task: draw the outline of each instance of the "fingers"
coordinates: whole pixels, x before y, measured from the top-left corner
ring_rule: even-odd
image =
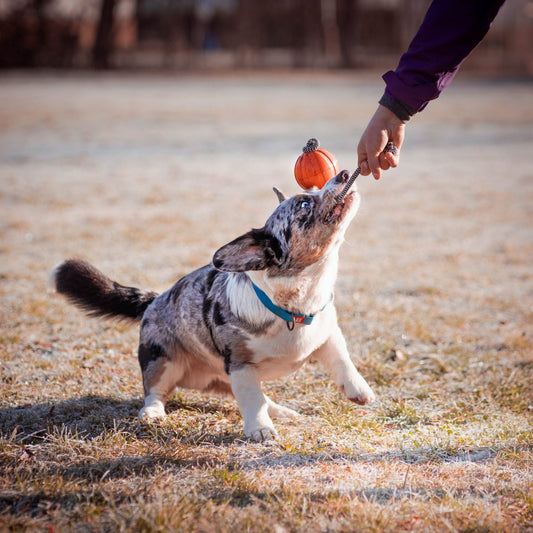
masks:
[[[388,151],[385,156],[391,167],[395,168],[399,165],[400,159],[400,152],[403,144],[405,132],[405,123],[401,123],[392,128],[390,136],[390,140],[396,149],[397,150]]]
[[[391,162],[387,157],[387,152],[382,152],[379,156],[379,160],[380,168],[383,170],[387,170],[392,166]]]
[[[361,174],[366,176],[372,174],[376,180],[381,178],[381,173],[391,168],[396,168],[399,164],[399,153],[403,142],[405,125],[393,112],[380,105],[369,123],[360,140],[357,148],[358,160],[358,164],[361,168]],[[389,151],[385,151],[386,146],[390,140],[396,147],[396,153]]]
[[[381,171],[387,171],[392,167],[396,167],[398,164],[399,158],[391,153],[386,151],[383,151],[376,156],[375,157],[375,166],[369,163],[369,169],[375,179],[378,180],[381,178]]]
[[[373,177],[378,181],[381,177],[381,171],[385,171],[398,166],[399,162],[399,154],[397,150],[396,154],[387,151],[383,151],[375,156],[371,156],[360,162],[361,172],[362,175],[366,176],[372,173]]]
[[[387,165],[387,169],[391,167],[396,168],[399,164],[399,152],[398,150],[395,154],[391,152],[383,152],[380,156],[380,160],[382,163]]]
[[[371,171],[368,164],[368,162],[366,159],[362,161],[359,166],[361,167],[361,175],[367,176],[368,175],[372,172]]]
[[[370,154],[367,160],[370,170],[374,178],[374,179],[379,180],[381,177],[381,172],[380,155],[379,153],[377,154]]]
[[[358,163],[361,168],[361,174],[365,176],[371,174],[378,181],[381,177],[381,171],[385,171],[392,167],[396,167],[399,161],[399,157],[388,152],[384,151],[385,147],[387,143],[386,138],[383,138],[380,144],[383,144],[383,148],[379,151],[375,153],[366,150],[365,147],[360,144],[358,148]]]
[[[387,170],[390,168],[390,164],[382,156],[381,150],[375,151],[370,149],[371,144],[368,140],[368,136],[365,132],[358,146],[358,164],[361,168],[361,174],[365,176],[371,174],[378,181],[381,177],[381,170]],[[378,141],[380,145],[383,144],[383,148],[386,144],[386,139],[384,138]]]

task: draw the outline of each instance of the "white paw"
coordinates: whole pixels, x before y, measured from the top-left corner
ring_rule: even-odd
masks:
[[[351,401],[360,405],[366,405],[371,403],[375,401],[375,395],[374,393],[367,383],[363,379],[363,382],[356,385],[351,383],[341,387],[347,398]]]
[[[360,405],[366,405],[374,402],[375,400],[375,395],[370,389],[369,393],[367,393],[352,397],[348,397],[349,400]]]
[[[152,420],[165,417],[165,411],[163,405],[155,404],[156,405],[151,405],[143,407],[139,413],[138,417],[140,421],[148,422]]]
[[[256,442],[261,442],[266,443],[270,442],[275,441],[277,437],[277,431],[273,428],[264,427],[253,430],[249,432],[245,432],[245,435],[250,438]]]
[[[275,418],[290,419],[295,419],[300,417],[299,413],[294,410],[289,408],[272,402],[269,406],[268,411],[269,415]]]

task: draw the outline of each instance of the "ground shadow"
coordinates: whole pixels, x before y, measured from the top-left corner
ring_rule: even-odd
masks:
[[[397,461],[410,465],[459,462],[480,463],[490,461],[506,450],[499,447],[468,447],[459,449],[452,447],[419,447],[396,449],[384,452],[364,453],[354,449],[353,451],[339,450],[332,446],[313,453],[286,450],[282,443],[272,446],[264,446],[244,440],[240,426],[229,424],[221,429],[215,429],[201,420],[194,424],[182,426],[174,423],[181,410],[206,414],[221,412],[228,416],[236,416],[238,407],[228,404],[221,404],[209,399],[199,400],[185,398],[179,395],[171,399],[166,407],[171,420],[146,424],[138,422],[137,415],[143,404],[142,399],[125,400],[91,395],[54,403],[45,403],[0,409],[0,437],[25,445],[38,444],[46,440],[61,438],[88,441],[98,438],[105,438],[120,432],[134,439],[151,441],[154,445],[150,456],[133,458],[129,461],[124,456],[118,461],[105,461],[97,465],[93,463],[90,468],[96,476],[120,475],[164,465],[197,466],[208,463],[219,462],[220,458],[213,447],[207,446],[192,459],[182,456],[165,454],[171,444],[196,446],[201,445],[225,446],[240,445],[255,447],[249,457],[242,457],[232,465],[228,457],[223,458],[226,466],[244,469],[261,469],[275,466],[289,468],[328,463],[375,463]],[[86,479],[88,473],[87,465],[74,463],[61,475],[76,476],[76,472]],[[523,449],[533,450],[533,445]],[[161,451],[157,452],[158,443]]]
[[[346,497],[383,504],[398,500],[442,500],[447,494],[442,487],[428,488],[412,486],[408,479],[410,465],[458,462],[482,463],[494,460],[501,454],[518,451],[517,447],[474,447],[459,449],[440,447],[417,447],[372,453],[338,450],[331,446],[315,453],[285,450],[283,445],[265,446],[243,440],[241,428],[233,424],[219,432],[202,427],[202,422],[183,428],[171,422],[147,425],[136,420],[143,399],[126,400],[104,397],[86,396],[59,402],[0,409],[0,436],[19,444],[11,452],[11,461],[18,464],[23,462],[29,470],[38,470],[41,479],[60,479],[75,483],[84,494],[91,496],[98,485],[104,497],[108,497],[104,482],[129,479],[148,480],[148,487],[155,473],[197,469],[228,472],[226,477],[209,477],[210,481],[199,485],[208,499],[233,506],[243,507],[261,500],[271,500],[285,497],[284,489],[264,490],[253,488],[239,477],[239,471],[262,470],[271,468],[287,470],[326,465],[400,462],[405,464],[406,474],[403,485],[384,487],[358,487],[348,480],[326,485],[320,493],[296,492],[306,498]],[[73,452],[68,461],[51,461],[44,463],[39,460],[39,444],[64,437],[66,443],[120,437],[120,433],[126,434],[127,439],[145,440],[146,444],[132,449],[113,445],[113,453],[104,453],[97,459],[91,454]],[[71,506],[81,498],[78,493],[51,494],[41,489],[24,495],[17,492],[0,494],[0,513],[42,515],[49,505]],[[180,410],[208,413],[223,410],[235,414],[236,406],[221,406],[207,400],[190,400],[179,396],[169,402],[169,411],[176,414]],[[117,504],[132,497],[129,490],[120,493],[113,484],[113,502]],[[532,450],[533,446],[523,446],[519,449]],[[475,495],[475,488],[468,494]]]
[[[62,431],[74,434],[83,439],[91,439],[101,435],[103,431],[115,427],[117,421],[131,419],[135,417],[142,404],[142,400],[118,400],[114,398],[87,395],[79,398],[75,398],[57,402],[21,405],[16,407],[0,409],[0,434],[5,438],[11,437],[18,442],[29,443],[39,441],[52,434],[56,434]]]
[[[218,434],[212,435],[203,432],[192,426],[179,433],[162,423],[141,424],[136,417],[143,404],[143,399],[121,400],[116,398],[88,395],[57,402],[30,404],[0,409],[0,436],[13,439],[17,442],[27,444],[42,442],[46,438],[63,434],[83,440],[90,440],[101,437],[107,432],[115,430],[131,433],[138,438],[149,438],[164,439],[172,437],[189,442],[196,442],[203,437],[209,441],[219,443],[226,442],[232,435],[236,438],[236,434],[230,432],[227,436]],[[237,407],[221,405],[208,399],[204,401],[186,400],[177,395],[168,401],[167,414],[172,415],[180,411],[186,411],[206,414],[220,412],[227,415],[236,412]]]

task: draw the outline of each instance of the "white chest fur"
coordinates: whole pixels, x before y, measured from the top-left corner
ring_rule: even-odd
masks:
[[[325,310],[315,317],[311,325],[296,324],[291,332],[283,320],[277,319],[275,324],[263,335],[253,337],[248,341],[247,346],[253,354],[253,362],[257,372],[262,380],[276,379],[287,375],[298,369],[308,360],[312,353],[326,342],[336,321],[335,307],[330,303]]]

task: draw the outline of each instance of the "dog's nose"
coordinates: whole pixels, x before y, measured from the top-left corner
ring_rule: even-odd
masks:
[[[347,170],[342,170],[335,178],[335,182],[341,184],[339,183],[344,183],[348,180],[349,174]]]

